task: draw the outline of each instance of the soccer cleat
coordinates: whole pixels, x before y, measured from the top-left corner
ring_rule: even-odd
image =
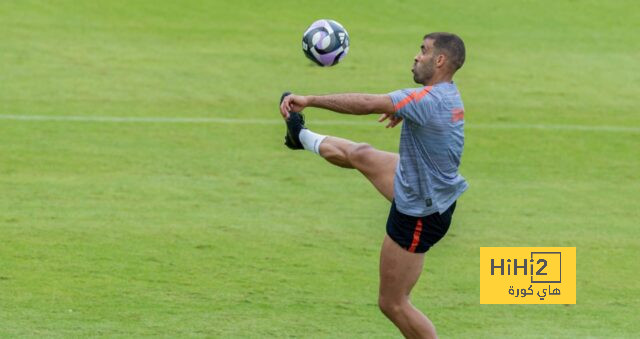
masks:
[[[304,125],[304,117],[301,113],[295,112],[290,112],[289,118],[286,122],[287,126],[287,133],[285,137],[285,145],[291,149],[304,149],[304,148],[299,138],[300,131],[305,128]]]
[[[285,145],[289,148],[294,150],[299,149],[304,149],[304,148],[299,138],[300,131],[305,128],[304,123],[304,117],[301,113],[295,112],[289,112],[289,117],[286,121],[287,129],[287,133],[285,136]],[[285,97],[291,94],[290,92],[286,92],[282,94],[280,102],[282,103]]]

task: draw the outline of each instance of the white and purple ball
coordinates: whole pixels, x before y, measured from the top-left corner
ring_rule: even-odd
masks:
[[[338,63],[348,53],[349,47],[349,35],[342,25],[333,20],[325,19],[315,21],[304,33],[302,41],[302,47],[303,51],[308,58],[320,66],[332,66]]]

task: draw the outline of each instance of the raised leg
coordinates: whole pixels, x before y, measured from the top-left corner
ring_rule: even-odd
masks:
[[[399,157],[396,153],[387,152],[378,150],[367,144],[363,143],[356,143],[350,140],[329,136],[320,144],[319,150],[321,156],[334,165],[346,168],[354,168],[361,172],[374,186],[384,197],[390,201],[393,199],[393,188],[394,176]]]
[[[409,295],[420,276],[423,268],[424,258],[424,253],[412,253],[402,248],[386,235],[381,249],[380,266],[379,308],[398,328],[406,338],[437,338],[435,327],[427,317],[410,303]],[[328,136],[322,142],[319,147],[319,154],[329,162],[337,166],[345,168],[354,168],[360,171],[389,202],[393,200],[393,189],[395,172],[399,159],[398,154],[377,150],[367,144],[355,142],[340,138]]]

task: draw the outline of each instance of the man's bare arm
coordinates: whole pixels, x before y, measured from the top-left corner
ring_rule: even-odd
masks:
[[[394,114],[394,106],[390,96],[386,95],[364,94],[337,94],[317,96],[303,96],[291,94],[283,99],[280,109],[283,117],[288,118],[288,112],[300,112],[307,107],[316,107],[331,110],[339,113],[359,115],[377,113]]]
[[[361,115],[377,113],[383,113],[378,121],[382,122],[388,119],[387,128],[394,127],[402,121],[402,118],[395,116],[395,108],[389,95],[361,94],[340,94],[316,96],[301,96],[292,94],[285,97],[281,103],[280,110],[283,118],[289,119],[289,112],[300,112],[307,107],[316,107],[334,111],[340,113],[357,115]]]
[[[364,94],[359,94],[352,93],[348,94],[338,94],[318,96],[308,96],[308,106],[326,109],[340,113],[357,115],[361,115],[377,113],[386,113],[390,114],[394,113],[394,106],[390,96],[386,95]]]

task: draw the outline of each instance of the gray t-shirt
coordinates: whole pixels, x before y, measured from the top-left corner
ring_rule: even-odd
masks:
[[[404,119],[399,146],[399,163],[396,169],[394,181],[394,197],[397,209],[404,214],[419,217],[437,212],[442,213],[467,189],[468,184],[458,171],[464,144],[464,109],[460,94],[454,83],[440,83],[433,86],[400,90],[389,93],[395,107],[396,115]]]

